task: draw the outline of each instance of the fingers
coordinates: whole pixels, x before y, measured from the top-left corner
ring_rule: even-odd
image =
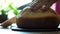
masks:
[[[38,0],[36,1],[34,2],[36,3],[32,2],[34,3],[31,7],[32,10],[36,10],[40,8],[41,8],[45,1],[46,3],[46,0],[41,1],[43,0]]]
[[[58,0],[47,0],[49,1],[45,2],[41,9],[45,11],[49,9],[53,4],[54,3]]]
[[[49,8],[51,6],[53,6],[51,5],[57,1],[58,0],[50,0],[44,4],[45,6],[45,8]]]
[[[58,0],[37,0],[32,3],[34,4],[32,4],[30,9],[34,11],[35,10],[41,9],[46,10],[47,9],[48,11],[48,7],[49,9],[51,5],[57,1]],[[45,6],[45,7],[44,8],[44,6]]]

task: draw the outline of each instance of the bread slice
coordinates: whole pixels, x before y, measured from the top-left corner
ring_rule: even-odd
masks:
[[[40,9],[36,11],[32,12],[34,11],[32,11],[28,8],[26,9],[21,12],[20,13],[16,18],[17,26],[20,28],[57,28],[57,27],[59,23],[59,21],[56,13],[51,9],[50,9],[46,11],[40,10]]]

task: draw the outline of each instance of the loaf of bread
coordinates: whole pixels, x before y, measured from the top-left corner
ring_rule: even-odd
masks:
[[[28,8],[24,10],[21,12],[20,13],[17,17],[16,20],[17,18],[16,23],[17,21],[17,26],[20,28],[57,28],[59,23],[59,20],[57,15],[50,7],[51,5],[57,1],[58,0],[33,0],[33,2],[32,2],[30,7],[32,7],[30,8],[34,10],[32,11]],[[46,7],[43,7],[44,6]]]
[[[19,13],[21,14],[17,15],[16,19],[17,25],[19,28],[57,28],[57,27],[59,23],[59,21],[56,13],[51,9],[48,10],[44,12],[45,11],[38,9],[40,10],[33,11],[35,12],[32,11],[28,8],[26,9]]]

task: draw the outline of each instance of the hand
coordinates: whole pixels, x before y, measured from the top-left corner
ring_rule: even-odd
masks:
[[[35,10],[41,9],[44,10],[48,10],[48,7],[49,9],[51,5],[57,1],[58,0],[36,0],[31,3],[31,8],[30,9],[34,11]]]

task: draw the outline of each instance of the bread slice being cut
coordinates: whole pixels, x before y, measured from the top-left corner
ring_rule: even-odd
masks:
[[[56,13],[51,9],[48,10],[44,12],[45,11],[38,9],[40,10],[32,11],[28,8],[24,10],[16,17],[17,26],[20,28],[57,28],[57,27],[59,23],[59,21]]]

